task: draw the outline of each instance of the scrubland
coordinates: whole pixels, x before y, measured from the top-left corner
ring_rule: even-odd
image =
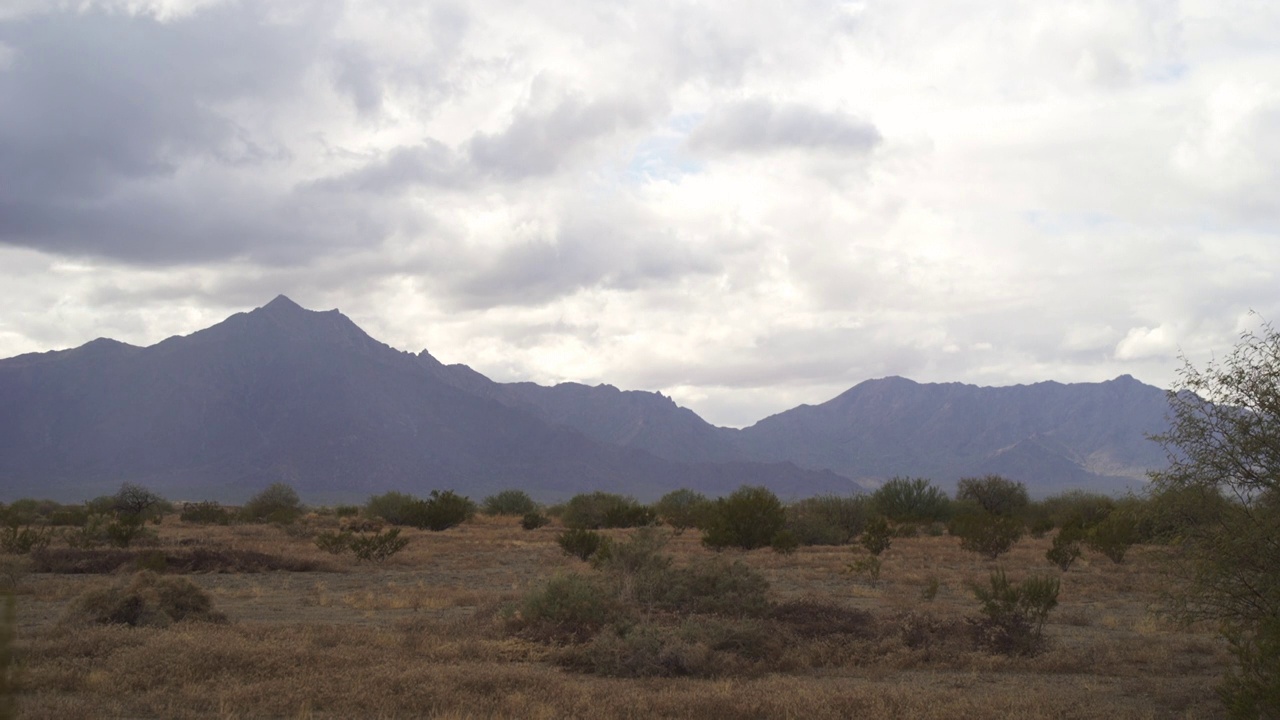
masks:
[[[518,630],[522,601],[554,577],[602,572],[560,551],[558,523],[526,532],[517,518],[480,516],[444,532],[405,529],[408,547],[380,564],[320,552],[313,534],[338,527],[338,518],[311,516],[289,525],[192,526],[168,515],[147,548],[76,551],[55,544],[37,557],[5,559],[4,575],[17,592],[16,705],[19,718],[297,718],[637,718],[660,717],[729,718],[1212,718],[1223,712],[1214,690],[1231,658],[1213,626],[1176,626],[1158,612],[1166,582],[1158,546],[1135,546],[1121,564],[1089,553],[1063,573],[1044,559],[1051,539],[1025,538],[996,562],[963,551],[950,535],[894,538],[875,587],[847,569],[857,554],[850,546],[803,546],[793,553],[705,549],[696,531],[664,534],[673,567],[689,567],[714,556],[740,562],[767,580],[771,611],[748,618],[672,620],[664,631],[690,638],[677,658],[663,656],[657,672],[628,672],[630,646],[613,627],[588,653],[571,639],[539,637]],[[980,648],[969,639],[978,606],[968,584],[984,582],[997,566],[1016,579],[1035,573],[1061,577],[1059,601],[1044,627],[1045,646],[1035,655],[1003,655]],[[212,600],[212,618],[135,627],[87,622],[78,611],[87,593],[130,581],[139,568],[189,580]],[[605,533],[622,542],[637,530],[612,530]],[[774,629],[788,640],[772,643]]]

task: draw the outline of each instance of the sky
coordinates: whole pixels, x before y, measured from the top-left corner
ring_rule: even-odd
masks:
[[[1223,356],[1245,331],[1280,317],[1280,6],[1266,0],[1043,2],[996,0],[755,1],[495,0],[0,0],[0,357],[73,347],[103,335],[142,346],[202,328],[285,294],[308,309],[338,309],[387,345],[470,366],[498,381],[579,382],[662,392],[718,425],[742,426],[802,403],[818,404],[867,379],[899,374],[919,381],[1004,385],[1042,381],[1095,382],[1126,374],[1168,388],[1183,365]]]

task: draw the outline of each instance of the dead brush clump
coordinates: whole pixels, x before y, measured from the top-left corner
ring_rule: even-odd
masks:
[[[212,610],[212,602],[207,593],[185,578],[163,577],[151,572],[144,571],[123,582],[104,587],[88,590],[73,602],[63,620],[69,624],[127,625],[133,627],[166,627],[176,622],[188,621],[205,622],[225,622],[225,616]]]

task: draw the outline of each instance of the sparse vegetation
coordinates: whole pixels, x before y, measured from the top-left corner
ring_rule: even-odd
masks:
[[[16,693],[16,667],[14,645],[16,621],[16,600],[11,588],[0,592],[0,720],[11,720],[16,717],[15,697]]]
[[[484,498],[481,504],[483,512],[488,515],[499,516],[523,516],[537,511],[538,506],[528,494],[521,490],[513,489],[503,491],[491,496]]]
[[[232,521],[232,513],[216,502],[210,501],[203,501],[194,503],[184,503],[179,516],[180,521],[196,524],[206,524],[227,525]]]
[[[400,536],[400,528],[393,528],[384,532],[380,531],[375,533],[352,536],[348,541],[350,549],[357,559],[362,561],[381,562],[402,550],[408,545],[410,539]]]
[[[1043,627],[1051,611],[1057,606],[1060,584],[1059,579],[1043,576],[1031,576],[1016,586],[1009,581],[1003,568],[991,572],[987,586],[974,583],[970,588],[981,604],[981,617],[973,620],[972,624],[979,644],[993,651],[1009,655],[1031,655],[1039,651],[1043,644]]]
[[[641,504],[633,498],[605,492],[594,492],[575,495],[566,503],[560,516],[561,520],[567,528],[594,530],[612,528],[629,528],[647,526],[656,522],[657,516],[652,509]]]
[[[211,597],[187,579],[178,577],[163,577],[151,572],[139,572],[131,578],[108,586],[87,591],[76,600],[66,618],[68,622],[166,627],[175,622],[188,621],[220,622],[226,620],[222,615],[213,611]]]
[[[679,489],[665,494],[655,505],[654,510],[660,519],[679,533],[691,528],[698,528],[702,524],[711,504],[705,495],[689,489]]]
[[[739,489],[725,498],[718,499],[709,510],[703,532],[702,543],[710,548],[717,549],[733,547],[749,550],[769,546],[776,534],[784,528],[786,520],[785,510],[776,496],[766,488],[747,486]]]
[[[241,511],[242,518],[250,522],[264,522],[284,524],[290,524],[303,514],[301,501],[296,491],[289,485],[282,483],[273,483],[247,501]]]

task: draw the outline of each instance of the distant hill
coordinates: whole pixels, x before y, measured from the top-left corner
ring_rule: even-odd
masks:
[[[281,295],[263,308],[237,314],[208,329],[143,348],[101,338],[76,349],[0,359],[0,497],[39,495],[70,500],[111,492],[123,481],[140,482],[175,498],[240,500],[272,481],[289,482],[310,502],[357,500],[390,489],[412,492],[451,488],[474,497],[518,486],[547,501],[598,488],[653,499],[671,488],[691,487],[714,496],[748,483],[769,486],[785,498],[858,491],[896,475],[924,476],[948,486],[961,477],[995,473],[1026,482],[1035,496],[1075,488],[1114,492],[1141,485],[1147,470],[1164,466],[1163,450],[1145,438],[1166,428],[1165,392],[1125,376],[1101,383],[982,387],[959,384],[922,384],[898,377],[867,381],[821,405],[792,408],[742,430],[715,427],[661,394],[573,384],[496,383],[465,365],[444,365],[425,351],[414,356],[373,340],[339,311],[307,311]]]
[[[0,492],[7,498],[36,495],[71,500],[112,492],[123,481],[142,483],[174,498],[240,500],[273,481],[289,482],[310,502],[354,500],[391,489],[413,492],[450,488],[476,497],[515,486],[547,500],[595,489],[632,493],[646,500],[686,485],[717,495],[745,483],[766,484],[785,496],[851,491],[852,482],[828,471],[802,470],[790,464],[734,460],[726,463],[687,463],[661,458],[640,449],[601,442],[532,410],[501,402],[427,371],[428,357],[401,352],[374,340],[338,311],[309,312],[282,296],[260,309],[235,315],[210,328],[143,349],[101,338],[73,350],[18,356],[0,362]]]

